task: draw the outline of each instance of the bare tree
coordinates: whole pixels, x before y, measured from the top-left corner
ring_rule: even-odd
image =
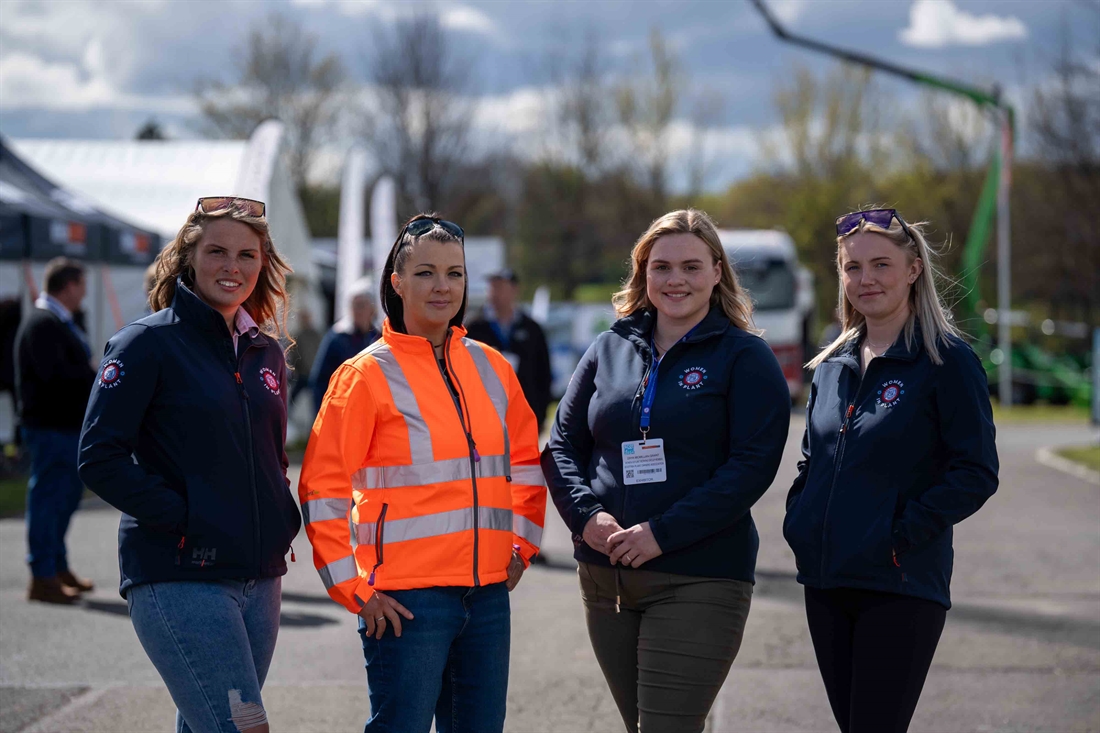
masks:
[[[690,110],[691,134],[685,162],[688,186],[687,191],[689,198],[695,198],[702,194],[707,181],[715,172],[716,167],[712,153],[712,141],[714,129],[723,117],[725,102],[723,95],[715,89],[706,89],[698,93]]]
[[[296,186],[302,189],[317,150],[332,132],[339,112],[340,89],[345,77],[343,66],[335,53],[319,57],[316,37],[306,32],[296,22],[281,14],[272,14],[252,28],[245,43],[234,50],[233,57],[237,78],[231,82],[203,79],[196,83],[195,92],[203,117],[203,128],[212,135],[237,138],[247,137],[259,123],[268,118],[278,118],[286,125],[290,171]]]
[[[472,65],[458,55],[435,14],[419,13],[410,18],[397,21],[388,32],[376,34],[374,49],[368,60],[368,76],[375,89],[364,110],[366,141],[384,171],[394,176],[403,199],[418,210],[442,209],[447,201],[453,178],[468,157],[470,128],[476,105],[467,95]]]
[[[619,86],[617,98],[619,118],[630,139],[629,160],[642,169],[642,179],[656,200],[663,203],[667,190],[669,143],[669,130],[681,96],[681,83],[680,64],[657,29],[652,29],[649,40],[649,60],[653,66],[651,76],[627,80]]]

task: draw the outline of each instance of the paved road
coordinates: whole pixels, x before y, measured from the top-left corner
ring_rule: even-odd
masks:
[[[1100,488],[1035,463],[1038,446],[1088,442],[1098,437],[1084,427],[1010,426],[1001,429],[1002,488],[984,510],[957,528],[953,608],[912,731],[1100,731]],[[23,522],[0,520],[0,733],[74,731],[170,731],[173,707],[153,668],[142,653],[117,592],[116,511],[93,502],[75,516],[69,539],[73,565],[100,586],[79,608],[59,608],[24,602]],[[814,662],[790,554],[780,535],[783,499],[794,470],[801,423],[796,421],[778,482],[754,510],[761,536],[759,575],[744,646],[711,716],[712,731],[835,731]],[[513,595],[513,650],[508,731],[619,731],[622,727],[587,641],[566,530],[554,515],[545,540],[551,567],[533,567]],[[265,701],[276,733],[360,730],[369,710],[355,619],[328,600],[310,562],[304,534],[296,542],[298,559],[284,580],[284,602],[279,645],[265,691]]]

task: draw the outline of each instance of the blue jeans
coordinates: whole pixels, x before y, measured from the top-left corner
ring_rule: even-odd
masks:
[[[503,583],[478,587],[443,587],[385,592],[413,613],[415,620],[402,619],[402,636],[398,639],[389,628],[381,640],[366,636],[365,624],[361,619],[359,629],[363,644],[372,714],[365,727],[365,733],[428,733],[434,716],[437,733],[489,733],[503,731],[506,707],[510,643],[510,610],[508,592]]]
[[[260,693],[272,659],[278,632],[281,601],[281,577],[250,580],[182,581],[141,584],[131,587],[127,594],[130,617],[143,648],[164,681],[177,707],[176,733],[237,733],[268,721]]]
[[[28,551],[27,560],[34,577],[46,578],[68,570],[65,544],[64,540],[72,515],[78,507],[83,491],[83,486],[78,474],[78,455],[79,431],[69,431],[23,427],[23,439],[31,458],[31,476],[28,484],[26,518]]]

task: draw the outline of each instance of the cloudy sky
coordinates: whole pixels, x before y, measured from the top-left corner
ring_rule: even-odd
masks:
[[[297,20],[320,39],[320,48],[340,53],[356,83],[362,84],[374,29],[411,11],[412,3],[387,0],[89,0],[1,0],[0,5],[0,133],[8,137],[129,138],[145,120],[155,116],[173,137],[195,137],[193,101],[188,91],[198,77],[231,79],[233,49],[240,46],[250,28],[275,9]],[[637,71],[651,28],[660,28],[678,55],[691,88],[686,98],[715,97],[711,187],[724,185],[749,171],[757,157],[757,133],[776,123],[771,91],[799,64],[828,69],[822,57],[778,43],[747,0],[675,0],[515,2],[441,0],[420,8],[434,8],[476,70],[472,92],[483,100],[478,120],[483,130],[503,131],[515,147],[529,146],[538,135],[547,91],[546,58],[593,33],[600,39],[609,72],[623,77]],[[1023,107],[1034,85],[1044,82],[1065,34],[1079,51],[1096,56],[1100,27],[1100,0],[766,0],[791,30],[886,58],[903,65],[984,85],[998,83]],[[882,87],[893,104],[915,105],[915,92],[904,82],[884,81]],[[690,129],[688,104],[683,105],[680,132]],[[330,151],[336,156],[346,143],[340,141]]]

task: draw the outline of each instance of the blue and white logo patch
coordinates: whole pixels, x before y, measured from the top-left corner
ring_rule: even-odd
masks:
[[[686,369],[682,372],[679,378],[679,385],[684,389],[690,391],[696,390],[702,387],[706,379],[708,378],[707,371],[704,367],[694,366]]]
[[[122,362],[117,359],[110,359],[103,363],[99,376],[99,384],[106,389],[111,389],[119,385],[121,379],[125,374]]]
[[[890,380],[881,384],[878,390],[876,402],[880,407],[892,407],[897,404],[901,396],[905,394],[904,385],[900,380]]]

